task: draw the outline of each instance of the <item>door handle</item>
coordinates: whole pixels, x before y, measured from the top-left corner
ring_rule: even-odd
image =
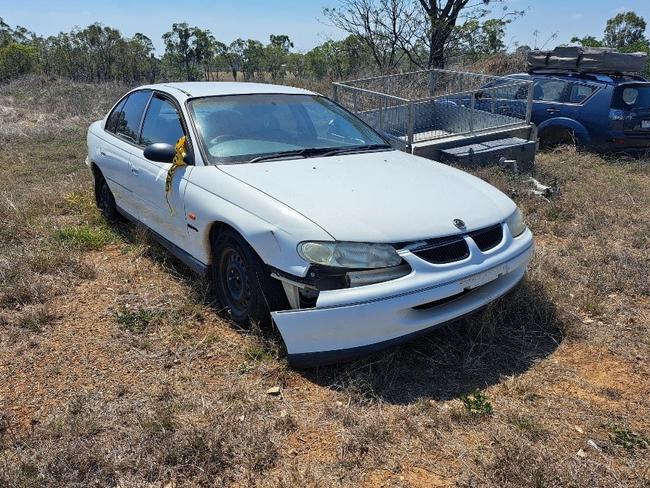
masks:
[[[560,110],[556,108],[548,108],[546,111],[551,114],[555,114],[559,112]]]
[[[136,176],[139,174],[139,170],[131,163],[129,163],[129,167],[132,174]]]

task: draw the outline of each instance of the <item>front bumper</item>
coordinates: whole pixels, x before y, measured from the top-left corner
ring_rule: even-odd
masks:
[[[454,320],[483,307],[512,289],[523,277],[534,250],[532,235],[529,229],[514,240],[504,223],[504,238],[498,246],[484,253],[480,251],[471,239],[466,237],[471,256],[461,261],[443,265],[432,264],[405,250],[398,251],[412,269],[411,274],[395,280],[366,286],[321,292],[315,308],[273,312],[272,316],[285,342],[289,360],[294,366],[312,366],[342,361],[398,343]],[[459,295],[441,304],[425,305]]]

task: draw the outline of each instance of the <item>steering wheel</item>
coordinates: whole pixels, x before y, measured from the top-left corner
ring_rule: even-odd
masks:
[[[212,147],[212,145],[217,145],[226,141],[236,139],[237,137],[233,135],[229,134],[221,134],[211,139],[210,139],[209,143]]]

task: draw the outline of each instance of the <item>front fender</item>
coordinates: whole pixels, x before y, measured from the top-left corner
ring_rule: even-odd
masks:
[[[541,135],[547,128],[562,128],[570,130],[574,133],[579,143],[583,145],[588,145],[591,141],[591,137],[587,129],[579,122],[574,119],[566,117],[557,117],[548,119],[538,125],[538,133]]]
[[[296,250],[297,244],[304,240],[332,240],[333,238],[313,222],[280,202],[230,176],[214,167],[205,167],[197,166],[192,172],[185,193],[185,212],[193,217],[188,222],[190,245],[190,254],[203,263],[211,264],[211,250],[210,233],[215,222],[221,222],[235,229],[251,246],[265,263],[293,275],[304,276],[308,268],[308,263],[300,258]]]

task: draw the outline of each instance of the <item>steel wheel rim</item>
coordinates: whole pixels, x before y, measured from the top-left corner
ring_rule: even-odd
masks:
[[[245,260],[237,250],[229,247],[222,254],[220,266],[220,277],[221,287],[227,302],[226,305],[230,308],[233,315],[243,315],[247,314],[251,296],[250,284]]]
[[[108,186],[104,181],[101,186],[100,195],[100,204],[101,210],[105,212],[106,211],[110,208],[110,189],[109,191]]]

